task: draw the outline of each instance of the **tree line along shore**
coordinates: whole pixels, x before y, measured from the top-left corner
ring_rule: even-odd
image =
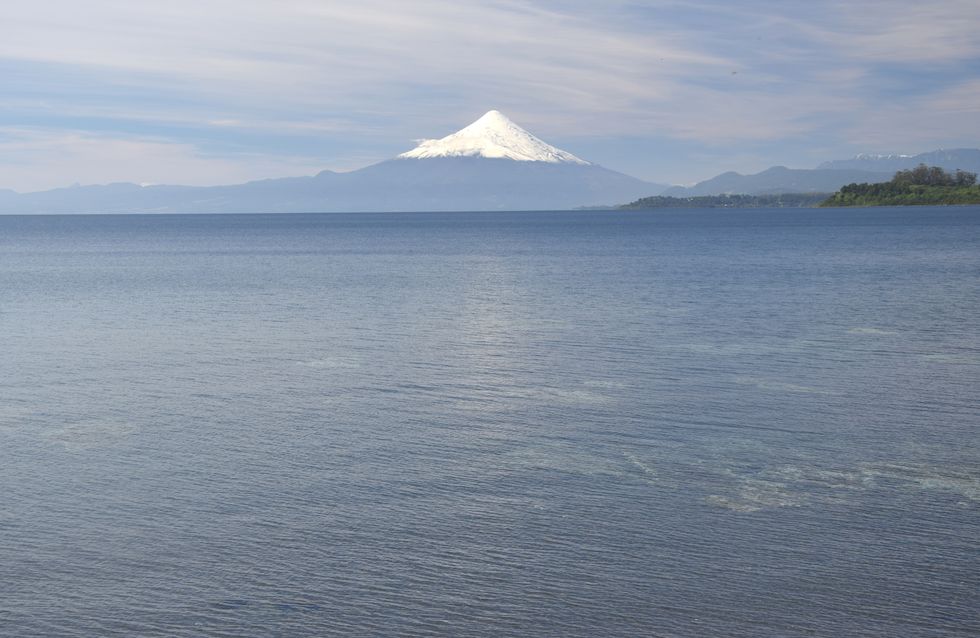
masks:
[[[619,207],[624,210],[639,210],[665,208],[798,208],[821,207],[935,205],[959,205],[980,204],[980,187],[977,183],[977,173],[962,171],[948,172],[940,167],[920,165],[915,168],[898,171],[889,182],[877,183],[854,183],[843,186],[837,193],[795,193],[756,195],[724,195],[685,197],[655,196],[645,197]]]

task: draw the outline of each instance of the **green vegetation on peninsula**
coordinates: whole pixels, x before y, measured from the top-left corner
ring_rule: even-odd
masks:
[[[682,197],[660,196],[645,197],[619,207],[623,210],[641,210],[665,208],[793,208],[816,207],[828,198],[828,193],[788,193],[769,195],[752,195],[736,194]]]
[[[866,206],[943,205],[980,205],[980,187],[977,183],[977,174],[961,170],[949,172],[940,167],[921,164],[915,168],[898,171],[890,181],[877,183],[852,183],[842,187],[835,193],[734,194],[676,197],[663,195],[645,197],[618,207],[622,210],[641,210],[675,208],[790,208]]]
[[[977,174],[958,170],[954,173],[948,172],[939,167],[931,167],[921,164],[913,169],[898,171],[891,181],[882,183],[854,183],[844,186],[836,193],[819,205],[825,207],[931,205],[947,205],[980,204],[980,188],[977,184]]]

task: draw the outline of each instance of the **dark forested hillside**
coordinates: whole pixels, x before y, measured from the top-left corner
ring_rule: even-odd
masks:
[[[950,173],[939,167],[921,164],[915,168],[898,171],[890,182],[878,183],[852,183],[844,187],[820,205],[829,207],[840,206],[926,205],[967,204],[980,204],[980,187],[976,185],[977,174],[958,170]]]

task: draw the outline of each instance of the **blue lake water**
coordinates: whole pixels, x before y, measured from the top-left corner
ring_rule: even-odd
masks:
[[[0,636],[29,636],[976,636],[980,627],[980,207],[894,209],[343,215],[0,217]]]

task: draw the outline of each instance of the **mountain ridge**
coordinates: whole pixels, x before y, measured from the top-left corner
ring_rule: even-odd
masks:
[[[962,148],[955,149],[939,149],[911,155],[903,154],[876,155],[868,154],[860,154],[853,158],[845,160],[834,160],[822,163],[817,167],[824,169],[849,169],[868,170],[878,172],[894,172],[913,168],[920,164],[939,167],[949,171],[962,170],[970,172],[980,172],[980,149]]]
[[[867,171],[839,169],[792,169],[781,166],[775,166],[758,173],[745,175],[732,171],[726,172],[688,187],[675,186],[664,190],[660,195],[678,197],[744,194],[749,195],[765,195],[785,193],[830,193],[836,191],[843,185],[854,182],[877,182],[889,180],[893,174]]]
[[[768,195],[786,193],[832,193],[851,183],[881,183],[889,181],[897,171],[911,169],[921,164],[940,167],[948,171],[963,170],[970,172],[980,172],[980,149],[961,148],[957,149],[941,149],[915,154],[860,154],[853,158],[824,162],[812,169],[792,169],[782,166],[774,166],[754,174],[743,174],[732,171],[725,172],[687,187],[675,186],[665,189],[660,195],[675,197],[685,197],[731,195]]]

